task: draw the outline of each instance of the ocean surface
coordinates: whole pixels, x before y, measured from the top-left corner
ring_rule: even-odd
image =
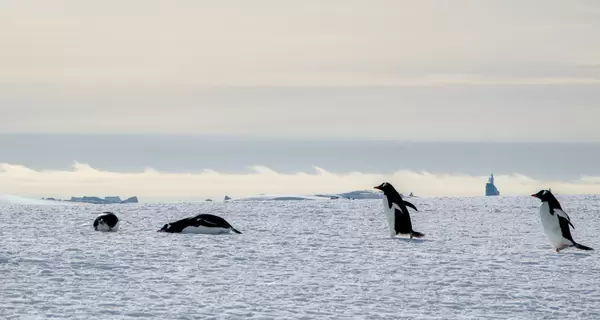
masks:
[[[422,239],[390,239],[383,215],[381,200],[282,201],[145,204],[104,206],[84,205],[42,205],[0,204],[0,319],[388,319],[600,319],[600,261],[597,251],[566,250],[560,253],[554,252],[542,230],[538,214],[539,200],[529,197],[503,197],[489,198],[410,198],[421,212],[412,212],[414,229],[427,235]],[[575,226],[574,237],[581,243],[600,250],[600,196],[558,196]],[[222,235],[168,234],[156,232],[164,223],[199,213],[210,213],[222,216],[244,234]],[[124,221],[117,233],[93,232],[92,220],[102,210],[112,210]]]

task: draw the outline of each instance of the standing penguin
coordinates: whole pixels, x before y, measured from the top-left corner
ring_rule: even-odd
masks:
[[[593,250],[592,248],[576,243],[571,234],[569,226],[574,227],[570,220],[569,216],[563,210],[560,204],[553,194],[548,190],[541,190],[537,193],[530,196],[535,197],[542,201],[539,211],[544,232],[557,252],[569,247],[574,247],[583,250]]]
[[[390,232],[390,236],[393,237],[399,234],[409,234],[411,239],[414,237],[419,238],[423,237],[424,234],[413,230],[409,212],[407,206],[412,208],[417,211],[419,210],[411,203],[407,201],[404,201],[400,195],[390,183],[385,182],[380,185],[373,188],[383,191],[384,195],[383,199],[384,213],[386,217]]]
[[[110,212],[104,212],[97,216],[93,222],[93,226],[96,231],[106,231],[104,232],[113,231],[117,231],[119,227],[119,219],[114,213]]]

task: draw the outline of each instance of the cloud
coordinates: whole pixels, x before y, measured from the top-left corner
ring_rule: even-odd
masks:
[[[265,193],[298,194],[330,193],[369,189],[383,181],[389,181],[396,185],[400,192],[412,192],[421,196],[482,196],[487,176],[473,176],[457,173],[444,173],[418,172],[402,170],[387,174],[364,173],[360,172],[335,173],[316,167],[314,172],[301,172],[290,174],[280,173],[262,166],[253,167],[253,172],[248,174],[224,173],[207,170],[185,173],[172,173],[160,172],[149,168],[141,172],[122,173],[97,170],[86,164],[75,163],[71,171],[38,171],[19,165],[3,163],[0,166],[0,193],[16,194],[22,196],[51,196],[65,198],[72,196],[93,195],[101,196],[118,195],[123,197],[137,195],[142,201],[153,199],[170,199],[174,200],[199,199],[206,197],[222,198],[225,194],[232,196],[255,195]],[[496,175],[496,184],[503,195],[528,195],[542,188],[549,188],[561,194],[593,194],[600,193],[600,177],[591,177],[587,176],[575,181],[545,181],[533,179],[524,175]]]
[[[584,1],[574,5],[558,0],[492,0],[488,1],[460,0],[444,3],[434,0],[331,0],[327,1],[233,0],[179,0],[171,3],[160,0],[99,1],[94,3],[71,0],[29,0],[0,4],[0,114],[0,132],[92,132],[262,135],[266,136],[400,138],[412,140],[493,140],[596,141],[600,137],[598,100],[600,44],[592,39],[600,38],[600,2]],[[497,130],[490,130],[486,119],[493,119]]]
[[[595,62],[600,50],[597,42],[588,40],[599,37],[600,27],[597,17],[600,5],[592,1],[582,2],[576,6],[560,1],[531,1],[491,0],[482,5],[479,1],[457,0],[450,5],[433,0],[403,0],[351,1],[345,0],[286,2],[271,0],[214,2],[205,0],[168,2],[148,0],[104,1],[91,4],[65,0],[51,3],[39,1],[17,1],[3,6],[0,15],[0,37],[3,41],[3,49],[0,53],[0,83],[121,84],[127,86],[133,83],[237,85],[394,85],[421,81],[417,78],[403,79],[406,68],[421,76],[441,74],[450,69],[458,74],[468,72],[488,77],[490,64],[510,75],[514,82],[524,78],[552,78],[557,75],[538,76],[531,67],[551,70],[559,66]],[[599,79],[579,70],[572,70],[556,78],[569,80],[594,81]],[[372,68],[384,70],[401,69],[401,74],[383,75]],[[328,72],[336,67],[341,72]]]

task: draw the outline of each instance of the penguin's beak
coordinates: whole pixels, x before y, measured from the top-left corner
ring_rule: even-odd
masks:
[[[381,189],[381,187],[379,186],[375,186],[374,189],[382,190]]]
[[[532,194],[531,196],[537,198],[538,198],[540,197],[536,194]]]

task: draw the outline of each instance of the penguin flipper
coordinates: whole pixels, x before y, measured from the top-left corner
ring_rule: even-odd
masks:
[[[554,213],[556,213],[560,220],[560,217],[564,218],[573,229],[575,229],[575,228],[572,223],[571,224],[570,218],[563,210],[559,209],[554,209]]]
[[[403,202],[405,205],[406,206],[412,208],[416,211],[418,211],[418,210],[415,205],[414,205],[411,203],[407,201],[403,200]]]
[[[215,227],[219,226],[217,224],[202,218],[197,218],[194,224],[191,225],[194,225],[195,227],[202,226],[211,227]]]
[[[561,232],[563,237],[568,240],[574,243],[575,243],[572,236],[569,228],[570,222],[568,219],[558,215],[558,219]]]

